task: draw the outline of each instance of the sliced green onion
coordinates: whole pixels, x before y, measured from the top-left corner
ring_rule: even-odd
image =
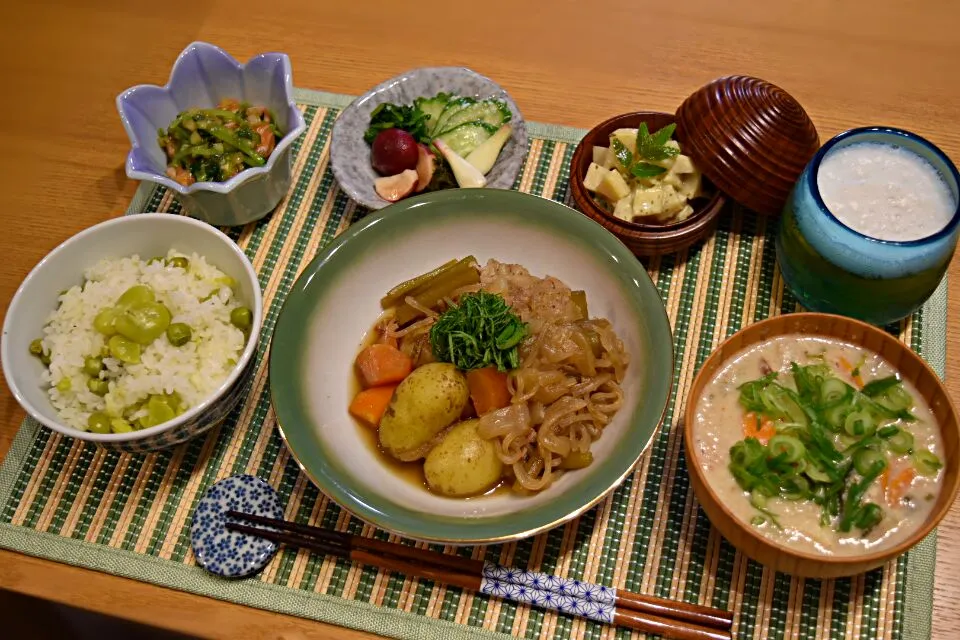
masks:
[[[820,387],[820,392],[821,404],[825,407],[831,407],[840,404],[851,394],[852,390],[846,383],[838,378],[831,377],[824,380]]]
[[[857,451],[853,457],[853,465],[859,475],[866,476],[870,474],[876,469],[882,470],[886,468],[887,462],[883,454],[874,449],[863,448]]]
[[[913,455],[913,461],[918,473],[924,476],[935,476],[939,470],[943,468],[943,463],[937,456],[927,449],[923,448],[918,448]]]
[[[781,435],[779,434],[772,437],[769,442],[768,447],[772,455],[782,457],[784,462],[789,463],[793,463],[801,459],[804,455],[806,450],[802,442],[797,438],[787,435]]]
[[[898,433],[888,438],[887,445],[891,451],[900,454],[910,453],[914,445],[914,436],[908,431],[901,429]]]
[[[843,426],[845,432],[851,436],[864,436],[871,435],[876,431],[876,426],[873,418],[867,411],[856,411],[846,416]]]
[[[854,519],[854,524],[860,529],[867,532],[879,523],[884,518],[884,511],[879,505],[871,502],[864,504],[857,513]]]

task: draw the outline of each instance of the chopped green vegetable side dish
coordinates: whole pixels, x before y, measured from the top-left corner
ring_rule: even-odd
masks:
[[[158,131],[158,143],[167,158],[166,175],[185,186],[200,182],[222,182],[228,180],[247,168],[264,165],[283,135],[272,112],[268,109],[232,99],[223,99],[216,108],[207,109],[193,108],[179,113],[167,129]]]
[[[502,372],[520,367],[518,347],[527,334],[527,327],[513,312],[502,296],[481,291],[463,295],[457,304],[451,302],[450,308],[437,319],[430,332],[430,340],[433,354],[439,361],[453,363],[459,370],[466,371],[495,365]]]
[[[420,97],[414,100],[413,105],[399,105],[391,103],[382,103],[372,111],[369,128],[364,133],[365,143],[371,144],[380,132],[392,128],[402,129],[414,137],[417,142],[430,145],[434,139],[441,139],[459,155],[466,156],[495,133],[503,125],[511,121],[512,114],[505,101],[493,98],[481,100],[471,97],[462,97],[446,93],[439,93],[432,98]]]
[[[914,438],[907,426],[916,419],[910,411],[915,403],[897,376],[876,379],[857,389],[835,375],[826,363],[801,366],[793,362],[789,374],[782,376],[775,371],[741,385],[739,401],[744,410],[773,422],[775,433],[765,444],[757,437],[749,436],[731,446],[728,468],[742,490],[750,494],[751,505],[760,513],[750,521],[755,525],[771,524],[780,527],[776,514],[769,510],[767,502],[770,498],[811,501],[821,507],[821,526],[831,526],[843,534],[858,529],[863,536],[883,520],[885,513],[882,506],[866,499],[869,489],[889,467],[894,458],[909,454],[916,472],[922,475],[935,475],[943,465],[938,457],[925,448],[914,449]]]

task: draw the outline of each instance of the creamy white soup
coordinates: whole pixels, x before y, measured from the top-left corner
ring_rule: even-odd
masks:
[[[697,405],[693,431],[698,461],[711,488],[737,517],[771,540],[800,551],[845,557],[890,547],[905,539],[926,520],[939,494],[942,477],[943,446],[938,426],[928,406],[910,383],[900,380],[895,369],[877,354],[838,340],[789,334],[749,347],[728,362],[707,385]]]
[[[920,239],[936,233],[947,225],[957,208],[957,203],[942,177],[930,162],[910,150],[889,144],[874,142],[860,142],[832,150],[822,159],[817,176],[817,186],[826,207],[840,222],[865,235],[882,240],[905,241]]]

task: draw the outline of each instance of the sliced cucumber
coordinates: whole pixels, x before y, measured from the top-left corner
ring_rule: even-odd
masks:
[[[439,117],[431,132],[434,137],[448,129],[446,123],[453,115],[462,110],[476,104],[477,100],[471,97],[457,97],[450,100]]]
[[[469,122],[460,125],[436,137],[435,139],[442,140],[457,154],[464,157],[468,155],[496,132],[498,128],[483,122]]]
[[[442,113],[453,97],[449,94],[445,93],[439,93],[432,98],[425,98],[421,97],[414,100],[414,106],[418,108],[429,117],[427,124],[427,129],[432,132]]]
[[[512,115],[505,102],[499,100],[487,99],[465,107],[454,112],[443,121],[440,135],[462,124],[469,122],[484,122],[497,128],[510,121]]]

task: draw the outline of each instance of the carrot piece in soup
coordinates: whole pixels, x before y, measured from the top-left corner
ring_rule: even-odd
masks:
[[[395,347],[387,344],[375,344],[366,348],[357,356],[356,363],[363,385],[367,388],[398,383],[411,373],[413,366],[411,358]]]
[[[892,506],[899,504],[902,499],[911,485],[916,476],[916,470],[911,466],[906,466],[891,476],[889,468],[884,471],[880,477],[882,487],[884,491],[886,502]]]
[[[748,412],[744,415],[743,422],[743,431],[745,439],[751,437],[755,438],[762,444],[766,445],[773,436],[777,434],[772,420],[764,416],[759,416],[753,412]]]
[[[370,426],[377,427],[392,398],[396,385],[369,388],[358,393],[349,406],[349,413],[356,418]]]
[[[851,376],[851,378],[858,388],[861,388],[865,385],[858,369],[856,373],[852,364],[842,355],[839,360],[839,364],[844,371]]]
[[[496,367],[487,367],[469,371],[466,376],[470,395],[477,415],[481,416],[488,412],[508,406],[511,400],[511,395],[507,385],[507,374],[499,371]]]

